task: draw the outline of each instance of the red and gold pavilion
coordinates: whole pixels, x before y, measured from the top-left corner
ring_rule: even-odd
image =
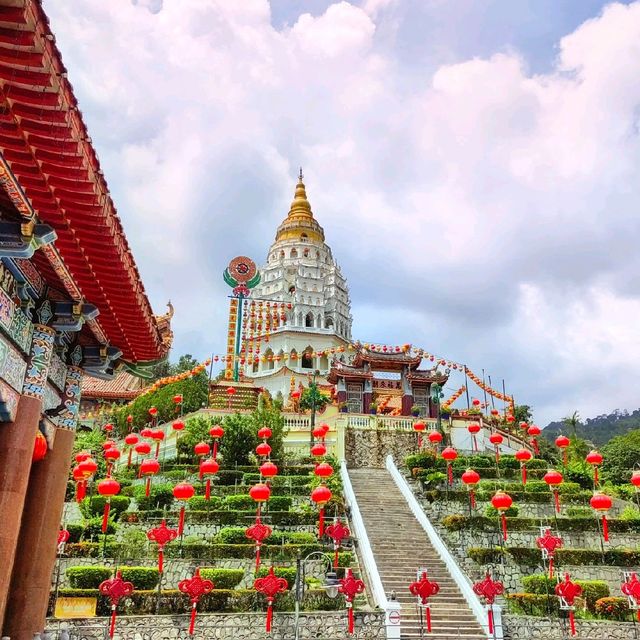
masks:
[[[168,345],[151,308],[132,255],[46,17],[38,0],[0,0],[0,309],[0,568],[0,634],[19,640],[28,640],[43,629],[80,399],[83,375],[107,379],[121,368],[137,374],[166,356]],[[48,451],[41,461],[31,462],[38,431],[46,437]]]
[[[431,385],[436,384],[443,386],[449,377],[436,369],[422,370],[418,368],[422,360],[422,355],[413,353],[410,346],[386,351],[368,349],[366,345],[356,343],[354,356],[351,365],[336,359],[332,362],[328,381],[336,386],[337,403],[346,405],[350,413],[369,413],[373,398],[389,408],[395,407],[397,415],[410,415],[414,406],[419,409],[420,415],[427,417],[436,417],[436,409],[431,398]]]

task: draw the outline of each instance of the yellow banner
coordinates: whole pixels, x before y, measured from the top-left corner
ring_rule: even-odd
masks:
[[[59,597],[56,602],[54,617],[63,619],[68,618],[79,618],[96,617],[97,598],[93,597]]]

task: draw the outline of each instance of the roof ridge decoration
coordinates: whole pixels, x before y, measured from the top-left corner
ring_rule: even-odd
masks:
[[[306,189],[303,179],[302,169],[300,167],[300,171],[294,194],[287,217],[278,228],[276,236],[276,242],[282,240],[309,240],[324,243],[325,238],[324,231],[313,215],[310,203],[307,196]]]

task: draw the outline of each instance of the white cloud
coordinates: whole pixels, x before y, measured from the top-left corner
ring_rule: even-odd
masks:
[[[201,356],[224,347],[226,293],[219,274],[233,254],[249,253],[261,262],[291,198],[296,167],[303,164],[311,203],[349,280],[357,312],[354,332],[365,339],[416,343],[506,378],[520,401],[534,403],[541,421],[580,409],[583,415],[609,408],[638,406],[629,382],[640,374],[640,346],[635,330],[640,293],[637,209],[640,193],[638,119],[640,109],[640,4],[612,5],[560,41],[556,65],[545,74],[532,74],[523,55],[497,47],[494,56],[445,65],[422,59],[410,68],[402,66],[387,38],[380,47],[375,35],[394,1],[368,0],[360,6],[336,1],[321,16],[301,15],[279,31],[273,27],[267,0],[182,2],[88,3],[77,0],[48,0],[45,5],[152,299],[158,307],[170,296],[176,305],[176,350],[194,350]]]

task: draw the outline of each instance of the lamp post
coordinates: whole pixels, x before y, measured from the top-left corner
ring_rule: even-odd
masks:
[[[299,640],[299,628],[300,606],[304,596],[305,588],[305,572],[306,564],[310,559],[317,559],[322,560],[325,564],[325,581],[323,587],[330,598],[335,598],[338,594],[339,582],[336,574],[333,570],[331,558],[326,554],[319,551],[315,551],[302,558],[299,555],[296,560],[296,577],[294,589],[295,604],[294,613],[294,634],[295,640]]]
[[[313,433],[315,426],[316,408],[317,396],[318,392],[317,385],[316,381],[319,374],[320,373],[318,369],[315,369],[313,375],[313,379],[309,386],[310,390],[311,402],[310,435],[310,447],[312,447],[314,443],[314,438]]]
[[[431,386],[431,398],[436,406],[437,412],[437,430],[442,434],[441,408],[440,401],[444,396],[442,392],[442,387],[437,383],[433,383]]]

